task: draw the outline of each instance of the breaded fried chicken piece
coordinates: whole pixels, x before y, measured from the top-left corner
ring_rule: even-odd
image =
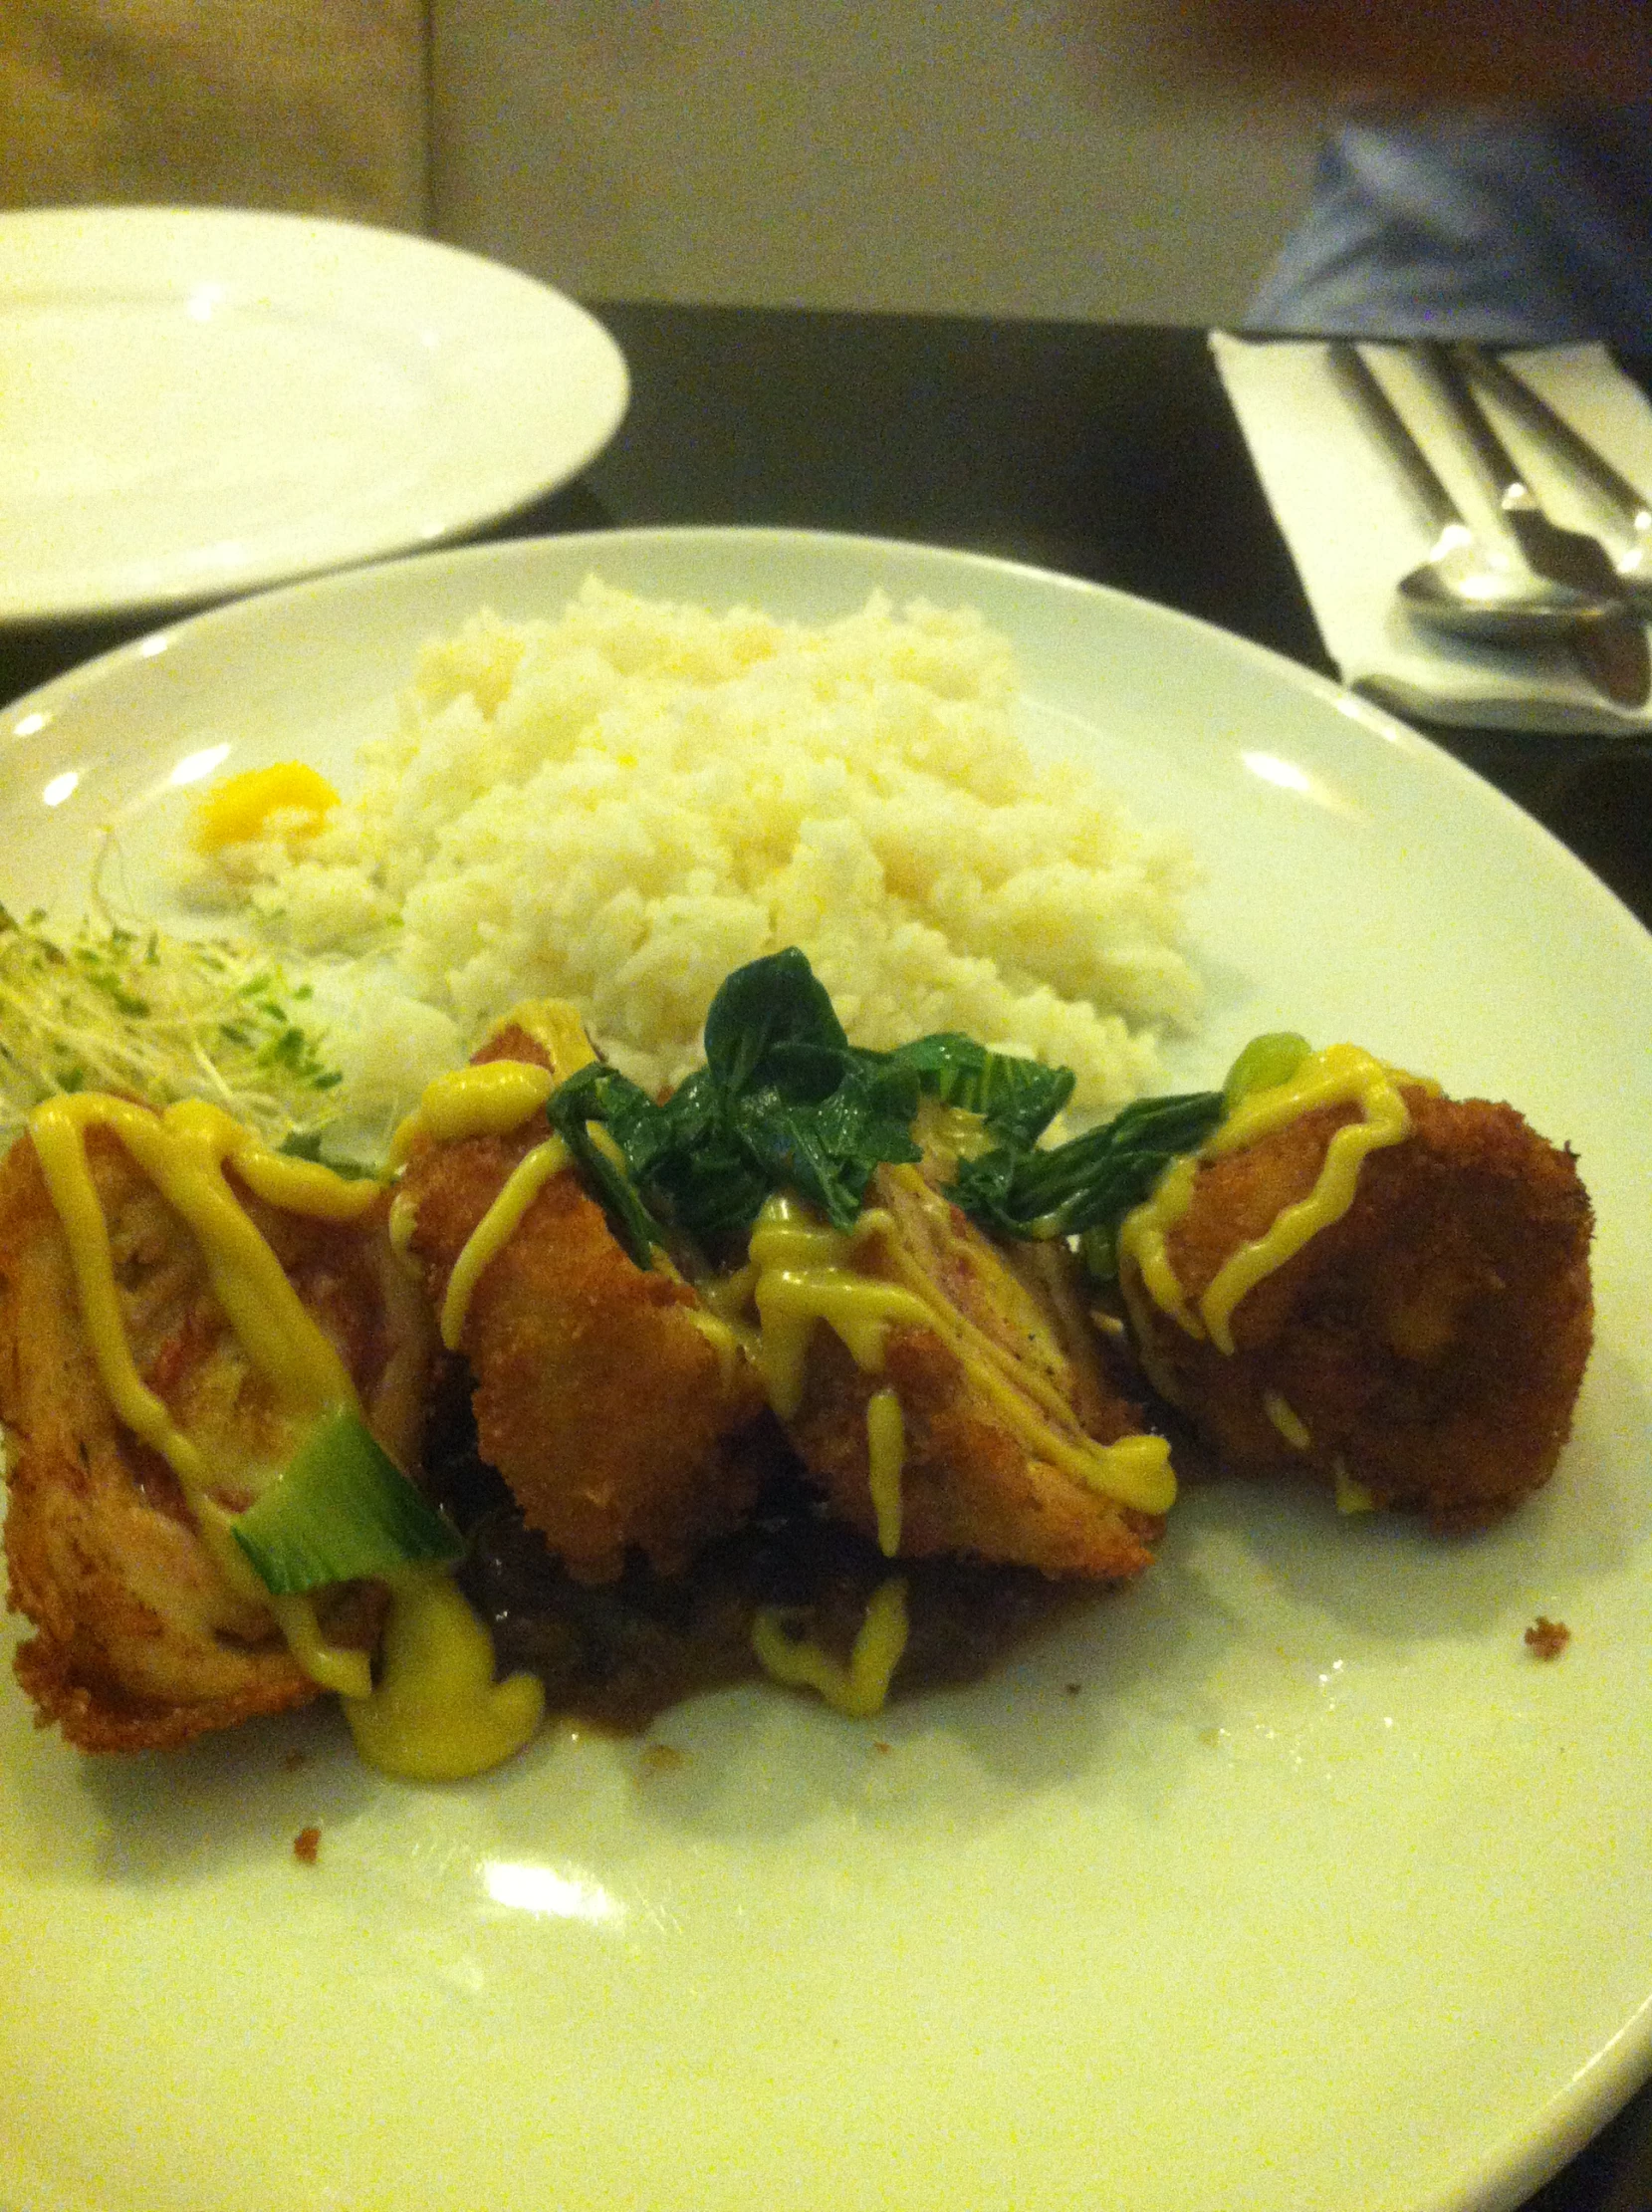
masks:
[[[1231,1355],[1158,1308],[1126,1252],[1120,1280],[1145,1369],[1164,1395],[1186,1412],[1230,1469],[1258,1473],[1304,1467],[1338,1482],[1343,1501],[1417,1510],[1440,1530],[1469,1530],[1497,1520],[1550,1477],[1565,1439],[1591,1343],[1590,1206],[1571,1156],[1539,1137],[1511,1106],[1452,1101],[1401,1085],[1412,1123],[1409,1135],[1364,1157],[1349,1210],[1247,1292],[1233,1308]],[[1312,1190],[1333,1131],[1357,1116],[1355,1106],[1322,1106],[1241,1150],[1200,1161],[1188,1210],[1169,1232],[1167,1254],[1191,1310],[1235,1250],[1265,1235],[1280,1214]]]
[[[30,1617],[37,1633],[18,1652],[17,1671],[43,1722],[58,1721],[70,1741],[91,1752],[169,1748],[250,1717],[302,1705],[319,1693],[291,1656],[270,1609],[244,1587],[232,1587],[196,1529],[177,1478],[163,1458],[119,1423],[105,1390],[81,1315],[68,1244],[31,1140],[22,1138],[0,1166],[0,1413],[9,1433],[7,1547],[11,1605]],[[284,1461],[298,1439],[226,1324],[194,1238],[109,1129],[90,1129],[86,1154],[107,1222],[127,1338],[139,1374],[214,1468],[214,1494],[231,1511],[249,1504],[251,1468]],[[382,1213],[349,1228],[284,1214],[243,1192],[246,1209],[357,1381],[369,1423],[404,1465],[413,1463],[428,1363],[428,1324],[390,1255]],[[353,1592],[328,1625],[338,1641],[367,1641],[373,1622]]]
[[[878,1519],[871,1491],[867,1407],[879,1389],[895,1391],[902,1422],[898,1556],[913,1558],[959,1553],[1038,1569],[1053,1577],[1110,1581],[1129,1579],[1148,1567],[1164,1516],[1125,1504],[1084,1477],[1098,1459],[1094,1447],[1143,1432],[1142,1413],[1106,1377],[1080,1308],[1065,1247],[1028,1248],[1017,1266],[916,1166],[879,1167],[866,1199],[889,1216],[890,1231],[862,1244],[857,1264],[866,1274],[898,1283],[929,1306],[935,1325],[898,1324],[889,1330],[879,1370],[863,1371],[831,1331],[818,1325],[811,1340],[802,1403],[784,1422],[791,1441],[842,1520],[875,1536]]]
[[[762,1408],[762,1384],[730,1334],[709,1321],[695,1292],[669,1268],[638,1269],[616,1242],[601,1211],[571,1168],[550,1177],[476,1283],[465,1314],[461,1347],[476,1382],[473,1399],[481,1456],[503,1476],[532,1526],[578,1578],[595,1583],[617,1577],[632,1546],[666,1573],[681,1569],[704,1540],[738,1525],[756,1494],[754,1463],[730,1444]],[[399,1201],[414,1213],[409,1252],[420,1265],[428,1298],[439,1312],[461,1251],[521,1160],[550,1133],[540,1114],[511,1133],[418,1144],[409,1159]],[[490,1040],[476,1060],[519,1060],[550,1067],[551,1055],[526,1029],[511,1025]]]

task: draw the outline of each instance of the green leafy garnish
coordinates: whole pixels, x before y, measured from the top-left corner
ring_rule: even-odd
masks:
[[[588,1189],[602,1205],[616,1239],[638,1267],[648,1268],[653,1247],[666,1243],[666,1230],[639,1198],[632,1178],[637,1176],[637,1161],[648,1157],[662,1111],[640,1088],[599,1061],[591,1061],[552,1092],[546,1110],[553,1129],[564,1139]],[[599,1124],[621,1154],[622,1166],[591,1134]]]
[[[189,1096],[213,1100],[272,1143],[313,1120],[342,1080],[293,1009],[309,995],[253,950],[224,940],[178,938],[121,923],[107,912],[60,937],[47,933],[40,912],[19,920],[0,907],[0,1138],[17,1130],[34,1106],[53,1094],[93,1089],[126,1093],[162,1106]]]
[[[706,1022],[706,1062],[662,1105],[599,1063],[586,1067],[553,1093],[547,1111],[605,1208],[616,1235],[638,1265],[674,1230],[706,1245],[749,1230],[767,1197],[782,1187],[798,1191],[839,1228],[852,1227],[872,1171],[881,1161],[919,1159],[910,1131],[924,1086],[918,1069],[894,1057],[851,1048],[826,995],[801,952],[790,949],[733,972],[716,996]],[[624,1159],[623,1172],[590,1136],[590,1122],[600,1122]]]
[[[1256,1040],[1238,1059],[1224,1089],[1137,1102],[1110,1121],[1055,1146],[1039,1142],[1073,1091],[1072,1073],[992,1051],[957,1033],[935,1033],[883,1054],[853,1047],[803,953],[793,948],[751,963],[726,979],[707,1016],[705,1064],[662,1104],[600,1062],[586,1066],[554,1092],[546,1108],[626,1251],[640,1267],[676,1233],[707,1246],[748,1233],[767,1198],[784,1188],[804,1196],[840,1230],[852,1227],[876,1166],[921,1159],[911,1128],[923,1097],[977,1114],[989,1143],[976,1156],[960,1158],[947,1195],[990,1233],[1019,1241],[1077,1237],[1091,1276],[1103,1281],[1114,1275],[1116,1235],[1126,1215],[1149,1197],[1173,1158],[1199,1149],[1240,1096],[1290,1077],[1309,1048],[1286,1032]]]
[[[414,1563],[451,1563],[463,1552],[459,1537],[393,1463],[354,1411],[341,1405],[324,1414],[309,1432],[278,1480],[233,1525],[234,1539],[272,1596],[294,1595],[351,1580],[377,1577]]]
[[[1070,1069],[1050,1067],[1030,1059],[994,1053],[963,1034],[935,1033],[897,1048],[889,1058],[917,1071],[923,1090],[942,1104],[979,1114],[988,1132],[1008,1142],[1025,1146],[1035,1143],[1070,1097],[1076,1079]]]
[[[839,1229],[852,1228],[877,1165],[921,1158],[911,1125],[924,1096],[977,1114],[994,1147],[961,1167],[952,1196],[987,1227],[1014,1236],[1070,1234],[1090,1226],[1162,1168],[1171,1138],[1178,1149],[1199,1142],[1221,1110],[1219,1094],[1197,1110],[1184,1101],[1155,1102],[1109,1143],[1096,1132],[1046,1152],[1037,1143],[1074,1088],[1071,1072],[994,1052],[957,1033],[935,1033],[885,1054],[851,1047],[826,992],[802,952],[792,948],[734,971],[714,999],[706,1024],[706,1063],[662,1104],[599,1062],[582,1069],[552,1095],[547,1110],[631,1259],[646,1266],[652,1249],[680,1233],[706,1247],[748,1233],[766,1199],[782,1188],[800,1193]]]
[[[1197,1149],[1224,1115],[1223,1094],[1211,1092],[1138,1102],[1110,1121],[1051,1149],[1005,1145],[960,1163],[951,1195],[980,1225],[1001,1236],[1026,1240],[1082,1235],[1088,1271],[1102,1279],[1113,1272],[1112,1242],[1126,1214],[1148,1197],[1173,1157]]]

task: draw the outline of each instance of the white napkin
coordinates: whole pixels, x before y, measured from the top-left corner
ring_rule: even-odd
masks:
[[[1394,586],[1430,549],[1433,534],[1393,463],[1335,377],[1322,341],[1250,341],[1216,333],[1212,351],[1275,515],[1288,543],[1329,654],[1347,684],[1407,714],[1444,724],[1560,733],[1634,732],[1652,729],[1652,707],[1626,712],[1594,691],[1563,646],[1507,648],[1447,637],[1420,625],[1395,597]],[[1635,484],[1652,488],[1652,406],[1598,346],[1570,346],[1514,354],[1509,365]],[[1373,346],[1364,353],[1474,529],[1495,529],[1495,502],[1434,393],[1399,350]],[[1612,541],[1612,520],[1531,436],[1493,404],[1489,408],[1551,520]]]

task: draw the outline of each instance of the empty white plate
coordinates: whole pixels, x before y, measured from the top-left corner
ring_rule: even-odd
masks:
[[[43,210],[0,216],[0,622],[24,622],[178,608],[454,537],[565,483],[606,443],[623,415],[629,391],[624,359],[606,331],[571,300],[502,266],[410,235],[281,214],[154,208]]]

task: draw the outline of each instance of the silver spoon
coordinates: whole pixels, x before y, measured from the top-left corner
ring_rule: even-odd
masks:
[[[1574,635],[1581,621],[1607,613],[1616,602],[1597,590],[1541,575],[1483,546],[1355,345],[1339,339],[1328,347],[1332,369],[1397,467],[1438,536],[1427,558],[1398,581],[1397,594],[1418,618],[1438,628],[1491,641],[1512,639],[1537,641]]]

